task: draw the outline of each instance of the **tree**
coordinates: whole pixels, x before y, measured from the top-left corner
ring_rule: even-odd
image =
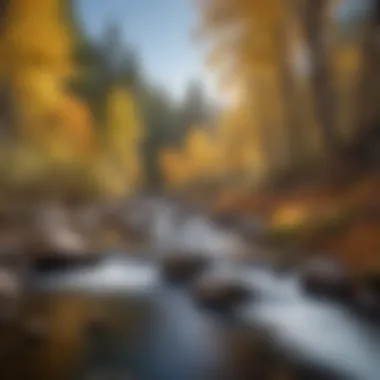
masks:
[[[106,106],[107,110],[106,121],[107,128],[101,136],[104,143],[103,149],[106,162],[108,163],[110,171],[115,173],[124,187],[125,191],[133,189],[141,182],[140,159],[140,142],[142,135],[142,127],[138,111],[132,94],[127,92],[122,86],[117,87],[115,86],[109,93]]]
[[[378,42],[378,38],[380,30],[380,3],[376,1],[371,1],[369,11],[365,13],[365,26],[361,36],[359,73],[357,75],[358,80],[354,97],[355,102],[353,134],[346,145],[346,158],[352,167],[360,172],[370,169],[374,166],[379,165],[380,160],[379,156],[380,134],[380,114],[378,104],[380,96],[380,75],[379,71],[380,59],[380,50]]]
[[[1,35],[0,44],[2,51],[2,75],[6,80],[14,98],[14,103],[17,103],[19,124],[22,128],[22,134],[30,136],[30,133],[37,133],[46,114],[57,108],[62,100],[67,79],[75,72],[71,54],[71,40],[68,26],[62,12],[60,0],[41,0],[35,1],[19,0],[10,2],[7,11],[7,16],[3,26],[6,31]]]
[[[294,70],[291,62],[294,57],[294,45],[296,45],[294,28],[295,18],[295,6],[293,0],[288,0],[283,2],[282,15],[279,20],[277,31],[278,35],[276,39],[278,46],[278,65],[281,91],[284,113],[285,125],[288,130],[287,136],[289,168],[293,168],[299,165],[298,161],[301,156],[299,147],[302,143],[301,138],[301,120],[298,110],[299,104],[296,92],[296,80]]]
[[[142,149],[144,160],[144,167],[146,183],[145,185],[149,188],[157,189],[161,187],[163,183],[162,173],[159,163],[159,151],[166,145],[170,145],[173,137],[172,132],[174,127],[175,117],[175,110],[171,101],[168,95],[163,89],[145,84],[140,94],[140,110],[145,128],[144,138],[142,142]]]
[[[289,133],[295,130],[295,107],[289,108],[289,114],[285,112],[282,106],[284,101],[288,104],[293,104],[294,99],[288,99],[295,95],[290,91],[293,85],[291,77],[291,70],[286,59],[289,55],[289,42],[285,40],[287,35],[287,16],[284,12],[285,6],[284,1],[272,0],[264,2],[257,0],[248,1],[242,0],[235,1],[227,0],[222,2],[214,1],[199,1],[202,14],[201,28],[203,34],[212,39],[214,47],[210,55],[209,64],[221,70],[221,82],[238,93],[238,102],[241,108],[245,108],[246,139],[255,138],[255,142],[251,142],[251,146],[261,145],[260,153],[265,157],[267,165],[267,171],[278,171],[286,165],[291,152],[292,147],[289,141],[297,133]],[[250,137],[249,129],[255,129],[254,137]]]
[[[300,10],[301,20],[308,49],[311,78],[317,120],[320,128],[323,145],[325,152],[325,164],[330,165],[337,159],[340,151],[340,142],[337,134],[335,100],[330,74],[329,62],[327,54],[328,50],[326,44],[325,31],[328,0],[304,1],[300,6]]]
[[[362,57],[361,68],[359,78],[360,78],[357,96],[357,103],[358,105],[356,119],[356,129],[371,128],[373,124],[380,123],[380,114],[378,110],[378,100],[380,96],[380,74],[379,70],[380,58],[380,49],[378,43],[378,37],[380,29],[380,2],[373,1],[373,11],[368,14],[367,23],[362,40]]]
[[[0,135],[9,138],[13,134],[14,120],[14,112],[11,111],[14,106],[14,102],[12,100],[12,93],[10,83],[6,79],[3,71],[0,80]],[[0,3],[0,40],[7,33],[6,26],[6,22],[10,4],[10,0],[5,0]],[[3,66],[1,70],[4,70]]]
[[[179,143],[184,140],[189,132],[192,126],[207,123],[210,116],[210,112],[202,82],[198,80],[193,80],[188,83],[184,98],[179,108],[178,115],[178,125],[174,133],[176,133],[176,139]]]

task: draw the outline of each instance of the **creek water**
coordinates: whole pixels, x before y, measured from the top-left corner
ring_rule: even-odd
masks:
[[[48,274],[30,278],[28,303],[24,312],[28,315],[44,315],[50,332],[46,341],[38,345],[24,348],[6,367],[11,379],[51,380],[129,379],[160,380],[267,379],[265,367],[270,370],[277,366],[292,379],[323,379],[378,380],[380,368],[380,327],[359,318],[339,304],[313,299],[303,293],[299,285],[297,273],[279,274],[264,265],[243,264],[235,262],[228,253],[241,247],[240,242],[234,237],[219,230],[204,218],[198,215],[179,220],[174,208],[167,202],[158,205],[151,201],[149,224],[153,244],[144,258],[123,253],[110,255],[93,267]],[[208,274],[223,278],[231,278],[253,288],[255,296],[237,309],[232,318],[218,318],[195,306],[185,287],[167,285],[160,277],[157,260],[165,249],[179,247],[202,250],[213,257],[215,263]],[[88,333],[85,322],[94,315],[101,315],[104,327],[97,331]],[[261,353],[266,346],[261,342],[269,342],[276,359],[266,362]]]

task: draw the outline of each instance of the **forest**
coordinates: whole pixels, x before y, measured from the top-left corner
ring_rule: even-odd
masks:
[[[144,76],[138,54],[134,47],[123,42],[120,33],[120,27],[112,22],[105,26],[103,34],[97,41],[86,35],[75,11],[75,2],[49,1],[15,1],[5,2],[1,10],[2,28],[1,35],[4,60],[1,69],[1,110],[2,170],[3,192],[10,194],[20,192],[34,196],[91,198],[127,195],[145,186],[156,188],[162,186],[163,178],[159,164],[160,151],[183,143],[191,127],[214,121],[217,111],[213,104],[209,104],[203,94],[202,84],[195,79],[189,85],[184,100],[175,101],[158,85],[149,82]]]
[[[187,79],[182,96],[174,96],[167,77],[156,83],[149,74],[141,45],[128,36],[122,23],[106,21],[97,37],[90,33],[78,9],[79,0],[0,0],[0,379],[13,380],[203,380],[379,380],[380,360],[380,0],[189,0],[197,16],[188,38],[196,49],[205,50],[203,66],[218,82],[216,99],[208,95],[207,82],[201,75]],[[160,28],[170,18],[166,0],[122,0],[133,16],[136,10],[148,18],[154,15]],[[103,11],[118,1],[90,1]],[[169,53],[170,40],[155,48],[162,57]],[[149,63],[159,72],[158,58]],[[166,14],[155,14],[158,4]],[[178,17],[175,32],[184,21]]]
[[[207,44],[210,48],[204,62],[219,79],[221,93],[228,93],[230,101],[222,107],[212,102],[206,95],[201,81],[196,78],[189,83],[183,99],[173,99],[164,88],[147,79],[137,49],[121,37],[120,25],[109,23],[98,40],[88,36],[76,11],[75,1],[49,0],[15,0],[2,2],[1,13],[0,46],[3,58],[0,66],[1,206],[50,200],[68,204],[85,204],[123,198],[146,191],[159,194],[175,194],[202,205],[215,219],[228,215],[259,215],[266,220],[271,239],[293,239],[301,235],[301,241],[326,243],[319,230],[343,225],[338,245],[354,247],[350,239],[364,240],[372,256],[379,252],[378,240],[370,236],[378,229],[378,222],[358,215],[378,210],[379,126],[380,73],[378,69],[380,50],[378,45],[380,8],[377,2],[366,1],[300,0],[253,0],[193,1],[199,15],[191,37],[195,44]]]

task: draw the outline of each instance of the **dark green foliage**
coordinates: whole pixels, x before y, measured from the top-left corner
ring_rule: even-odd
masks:
[[[138,54],[134,47],[123,40],[120,26],[114,23],[107,25],[101,38],[96,40],[88,37],[80,27],[81,24],[74,12],[73,1],[66,3],[65,10],[69,15],[76,39],[75,48],[75,61],[80,73],[70,84],[71,89],[88,103],[94,117],[98,128],[105,128],[106,100],[110,89],[116,85],[124,87],[134,96],[140,111],[140,116],[145,129],[144,133],[145,137],[141,147],[145,170],[146,186],[150,188],[159,188],[162,183],[162,177],[158,164],[158,155],[161,149],[168,146],[178,146],[184,141],[191,127],[208,121],[212,112],[211,107],[207,104],[202,85],[200,81],[192,81],[189,85],[183,101],[178,103],[173,101],[164,89],[149,82],[144,75]]]

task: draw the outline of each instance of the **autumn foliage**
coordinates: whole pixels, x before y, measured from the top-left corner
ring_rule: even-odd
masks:
[[[3,29],[0,36],[0,50],[2,58],[0,66],[0,80],[8,98],[12,99],[16,117],[8,123],[12,122],[15,150],[7,149],[3,154],[17,165],[17,172],[24,172],[23,188],[27,188],[27,178],[31,177],[28,183],[40,182],[41,191],[46,191],[53,182],[59,183],[58,187],[71,187],[77,182],[78,189],[71,188],[66,191],[83,191],[84,184],[78,181],[78,173],[82,172],[82,178],[94,176],[88,185],[92,187],[91,192],[96,192],[96,186],[101,196],[108,194],[107,186],[109,182],[112,195],[120,195],[139,182],[138,145],[142,128],[139,122],[139,116],[133,105],[133,97],[126,89],[110,91],[105,106],[107,114],[107,125],[102,129],[94,116],[86,99],[77,95],[69,88],[70,82],[80,75],[74,55],[75,37],[66,13],[62,0],[17,0],[10,2],[3,16]],[[13,182],[15,168],[12,173],[6,174],[2,181]],[[61,170],[61,180],[54,179]],[[117,180],[121,183],[110,185]]]

